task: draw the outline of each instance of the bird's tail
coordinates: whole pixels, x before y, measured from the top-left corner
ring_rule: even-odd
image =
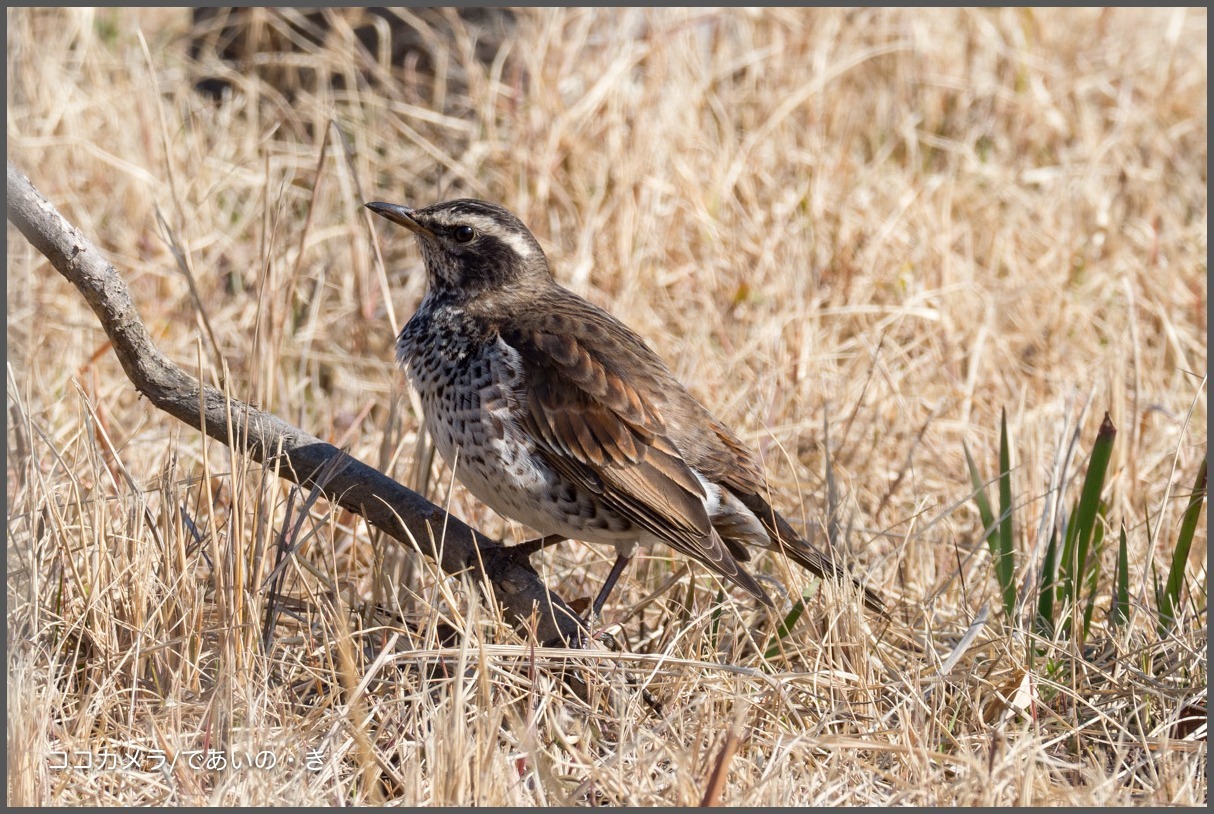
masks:
[[[831,558],[795,532],[789,523],[761,498],[754,496],[752,500],[739,496],[764,525],[772,541],[771,549],[784,552],[791,560],[812,573],[821,577],[843,581],[849,581],[861,590],[866,608],[876,613],[887,616],[883,600],[878,593],[853,576]]]

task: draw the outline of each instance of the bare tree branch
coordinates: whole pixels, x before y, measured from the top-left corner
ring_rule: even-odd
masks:
[[[522,632],[533,627],[541,643],[567,643],[579,640],[579,620],[566,603],[547,589],[525,557],[484,536],[419,495],[331,445],[273,416],[206,386],[174,364],[152,342],[122,279],[93,243],[70,223],[36,190],[26,176],[8,162],[7,217],[41,254],[83,295],[100,320],[130,381],[153,405],[226,445],[234,438],[238,451],[263,464],[278,464],[284,477],[309,488],[318,484],[328,499],[364,517],[370,524],[411,548],[411,539],[448,574],[470,573],[474,579],[488,581],[509,622]],[[337,473],[326,480],[314,477],[327,462],[343,455],[346,461]]]

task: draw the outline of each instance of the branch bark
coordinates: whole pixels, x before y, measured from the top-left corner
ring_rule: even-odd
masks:
[[[308,489],[318,485],[327,499],[364,517],[370,524],[411,548],[413,541],[448,574],[470,573],[475,580],[488,582],[508,621],[523,633],[534,627],[538,640],[549,645],[580,641],[580,623],[575,613],[542,583],[526,557],[483,535],[419,495],[335,447],[270,414],[204,385],[169,360],[151,341],[123,280],[94,244],[35,189],[27,177],[9,161],[7,187],[7,218],[85,298],[102,324],[129,380],[153,405],[227,446],[234,441],[238,451],[265,465],[279,464],[283,476]],[[316,478],[319,470],[335,458],[345,458],[335,475]]]

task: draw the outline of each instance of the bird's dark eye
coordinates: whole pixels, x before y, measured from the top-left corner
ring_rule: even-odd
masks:
[[[471,227],[466,225],[462,225],[455,228],[453,234],[456,240],[461,243],[466,243],[472,240],[475,235],[475,230]]]

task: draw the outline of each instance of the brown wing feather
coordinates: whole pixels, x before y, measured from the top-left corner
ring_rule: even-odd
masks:
[[[540,444],[538,451],[554,468],[586,488],[595,490],[613,510],[683,553],[698,560],[716,572],[738,583],[758,598],[770,603],[764,591],[740,566],[712,527],[704,505],[705,489],[670,439],[658,409],[619,372],[616,361],[578,341],[576,321],[559,335],[539,328],[523,329],[501,334],[503,339],[519,353],[525,371],[522,421]]]

